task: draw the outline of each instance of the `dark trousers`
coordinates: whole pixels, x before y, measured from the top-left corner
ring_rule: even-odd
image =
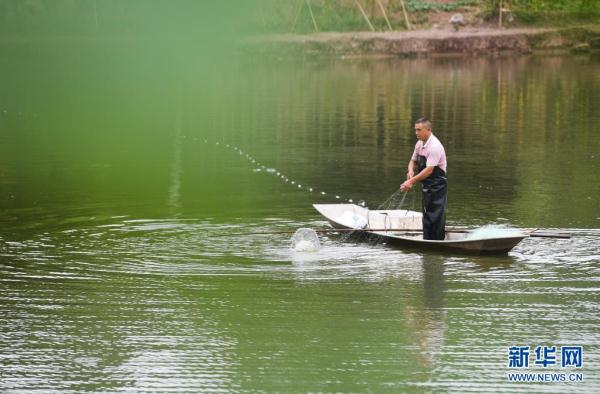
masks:
[[[424,187],[422,190],[422,202],[423,216],[422,220],[423,228],[423,239],[430,240],[445,240],[445,214],[447,202],[447,184],[433,189]]]

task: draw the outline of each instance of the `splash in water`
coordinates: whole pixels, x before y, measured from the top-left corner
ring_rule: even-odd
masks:
[[[292,247],[295,251],[304,252],[312,252],[320,250],[320,242],[316,232],[314,230],[307,228],[299,228],[294,234],[291,239],[292,243]]]

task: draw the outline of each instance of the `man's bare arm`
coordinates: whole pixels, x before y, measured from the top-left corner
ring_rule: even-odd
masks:
[[[408,191],[415,183],[423,180],[427,178],[432,174],[435,167],[436,166],[429,166],[424,169],[418,174],[406,180],[400,187],[402,192]],[[409,170],[410,172],[410,168],[409,166]]]
[[[414,174],[416,162],[414,160],[410,160],[408,166],[407,176],[406,178],[407,180],[415,176],[414,175]]]

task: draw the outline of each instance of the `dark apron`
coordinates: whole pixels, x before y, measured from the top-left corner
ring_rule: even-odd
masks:
[[[440,168],[437,165],[430,176],[422,181],[422,204],[423,216],[422,220],[423,226],[423,239],[430,240],[445,240],[445,213],[447,201],[447,180],[446,173]],[[417,168],[419,173],[426,168],[426,157],[419,155],[417,158]]]

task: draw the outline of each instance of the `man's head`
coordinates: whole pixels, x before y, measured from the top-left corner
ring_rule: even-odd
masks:
[[[415,132],[417,139],[418,139],[424,142],[427,141],[430,136],[432,132],[432,126],[430,121],[426,118],[422,117],[415,122]]]

